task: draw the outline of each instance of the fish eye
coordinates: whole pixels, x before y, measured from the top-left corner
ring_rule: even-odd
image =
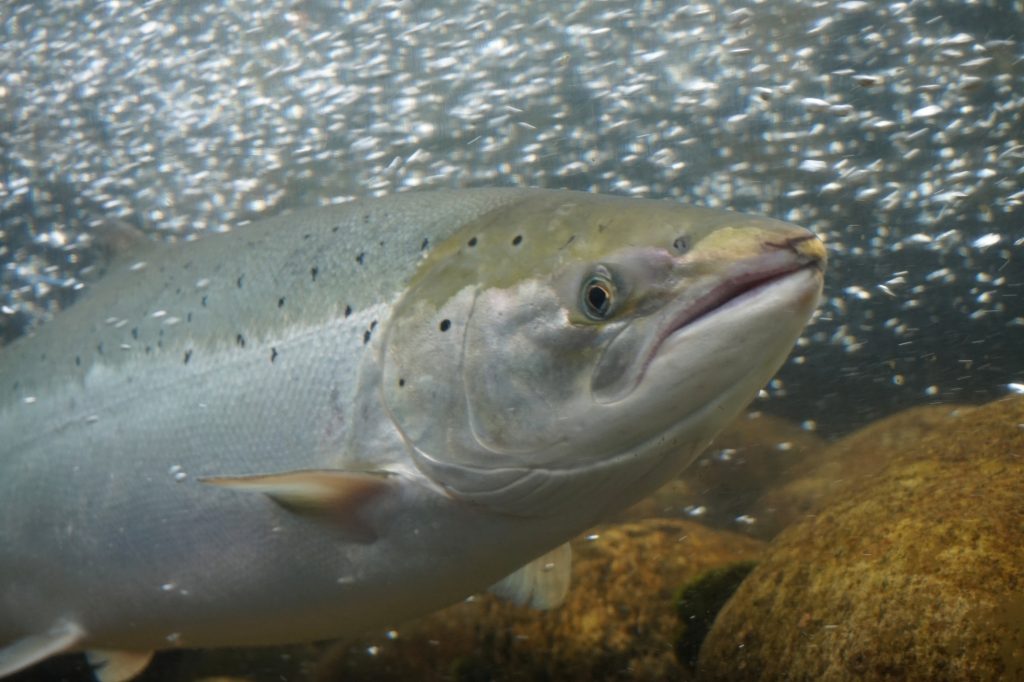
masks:
[[[590,319],[597,321],[603,320],[609,317],[614,301],[615,288],[611,278],[603,272],[598,272],[590,277],[585,281],[581,291],[581,298],[582,308]]]

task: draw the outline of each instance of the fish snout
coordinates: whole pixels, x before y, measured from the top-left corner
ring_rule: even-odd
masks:
[[[827,264],[827,252],[823,241],[815,234],[801,228],[798,234],[780,239],[766,241],[765,246],[775,249],[789,250],[795,254],[808,265],[813,265],[823,271]]]

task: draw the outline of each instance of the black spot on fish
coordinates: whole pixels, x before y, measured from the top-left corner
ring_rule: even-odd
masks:
[[[139,332],[138,327],[133,327],[131,331],[131,336],[132,334],[133,339],[137,340],[139,336]]]
[[[405,386],[405,382],[404,378],[399,378],[398,384],[400,388]]]
[[[378,323],[377,320],[373,320],[369,328],[371,331],[375,329]]]
[[[157,345],[158,349],[162,349],[163,348],[162,341],[163,340],[158,340]]]
[[[523,239],[522,235],[516,235],[512,241],[512,246],[517,246],[521,244]]]
[[[183,265],[183,269],[188,270],[192,267],[192,261],[188,261]]]
[[[182,290],[179,286],[175,291],[175,294],[180,296],[182,294]]]
[[[340,229],[341,225],[337,225],[332,228],[332,233],[337,233]]]
[[[440,322],[439,328],[441,332],[446,332],[450,329],[451,323],[449,319],[445,319]]]
[[[347,318],[351,315],[353,311],[351,306],[350,305],[346,305],[344,312],[344,317]]]
[[[476,246],[478,242],[477,237],[473,236],[475,237],[470,238],[467,244],[471,248]]]
[[[370,213],[366,213],[362,216],[364,224],[365,223],[369,223],[370,219]]]
[[[96,346],[98,354],[103,355],[104,351],[103,346],[103,342],[99,343]]]
[[[307,240],[311,238],[311,234],[307,233],[303,235],[303,240]]]
[[[315,282],[319,271],[317,266],[312,266],[310,272],[312,279],[312,281]]]
[[[357,255],[356,260],[359,265],[364,265],[365,261],[365,256],[366,256],[365,252],[362,252]]]
[[[237,283],[237,287],[241,289],[243,286],[244,274],[240,276],[239,276],[236,282]]]
[[[183,364],[187,365],[189,362],[192,356],[193,351],[190,349],[191,350],[186,350],[184,354],[184,362]]]
[[[239,347],[244,348],[245,346],[245,340],[244,336],[240,333],[236,335],[236,343]]]
[[[75,362],[76,366],[81,366],[81,360],[80,356],[76,355],[75,358]]]
[[[272,347],[271,350],[271,357],[270,359],[272,363],[275,361],[278,355],[276,348]]]
[[[689,246],[687,238],[684,236],[678,236],[673,242],[673,247],[679,254],[684,253],[688,250]]]
[[[277,304],[278,308],[282,308],[285,304],[285,297],[280,297],[278,300]]]
[[[192,321],[192,312],[189,312],[187,315],[186,319],[187,323],[191,323]]]
[[[421,251],[426,250],[429,246],[429,238],[424,238],[421,244]]]
[[[368,344],[371,338],[372,334],[373,333],[369,330],[368,330],[364,332],[364,334],[363,341],[364,345]]]
[[[152,352],[152,348],[150,345],[146,345],[144,350],[146,354],[148,354]]]
[[[201,305],[206,308],[208,300],[207,296],[204,295],[201,300]]]

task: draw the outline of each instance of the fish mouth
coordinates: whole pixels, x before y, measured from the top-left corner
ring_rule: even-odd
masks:
[[[733,308],[754,297],[781,281],[802,272],[812,271],[818,279],[824,276],[825,254],[823,245],[815,235],[807,234],[777,242],[765,242],[766,254],[741,262],[720,282],[694,300],[687,301],[669,317],[658,333],[644,361],[636,383],[641,382],[651,363],[668,340],[696,324],[728,308]]]
[[[652,357],[670,336],[748,295],[752,295],[795,273],[807,270],[822,271],[823,267],[821,261],[786,262],[771,262],[779,259],[767,258],[762,262],[755,262],[727,277],[709,291],[688,304],[668,321],[654,345]]]

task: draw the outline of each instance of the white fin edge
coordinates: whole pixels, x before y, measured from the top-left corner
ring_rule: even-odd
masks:
[[[0,677],[12,674],[52,656],[69,650],[82,640],[85,631],[77,624],[66,620],[60,620],[47,632],[18,639],[0,649]]]
[[[571,580],[572,553],[570,545],[566,543],[527,564],[492,586],[488,591],[514,603],[544,610],[557,607],[564,602]]]
[[[93,674],[99,682],[126,682],[137,676],[147,667],[153,656],[153,651],[140,652],[136,651],[90,650],[86,654],[88,660],[93,669]]]

